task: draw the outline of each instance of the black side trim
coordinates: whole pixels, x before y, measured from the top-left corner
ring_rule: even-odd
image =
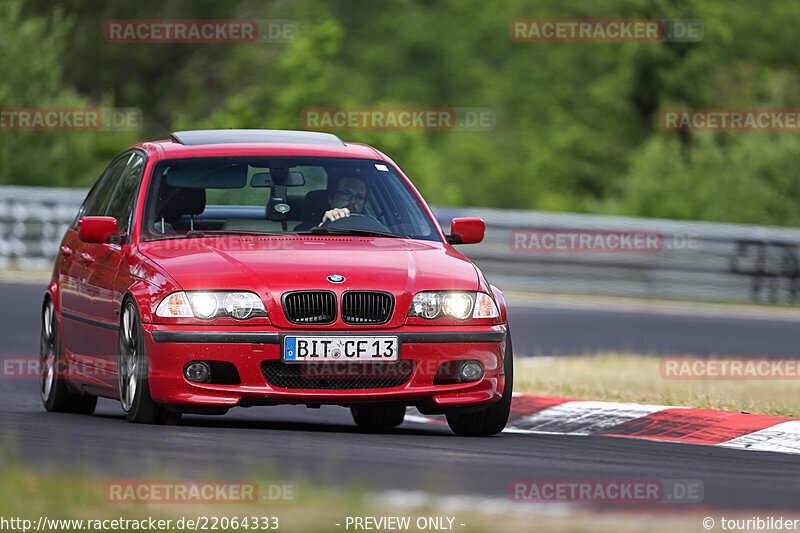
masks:
[[[400,343],[479,343],[502,342],[506,336],[505,332],[461,332],[457,331],[443,332],[424,332],[400,333],[389,331],[366,330],[352,332],[330,331],[257,332],[184,331],[153,331],[152,336],[155,343],[223,343],[246,344],[281,344],[284,337],[292,336],[397,336]]]
[[[238,332],[216,331],[153,331],[152,336],[154,342],[161,343],[222,343],[245,344],[279,344],[281,336],[276,332]]]
[[[61,313],[62,317],[68,318],[80,322],[85,323],[90,325],[107,329],[115,330],[119,330],[119,324],[114,323],[110,323],[102,320],[87,317],[80,315],[67,311],[62,310]]]
[[[452,331],[448,332],[422,332],[404,333],[399,335],[400,342],[405,343],[478,343],[501,342],[505,339],[505,332],[497,332],[493,331],[487,332],[467,332]]]

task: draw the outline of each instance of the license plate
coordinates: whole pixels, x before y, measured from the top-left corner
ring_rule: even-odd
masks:
[[[393,336],[376,337],[364,336],[329,337],[325,336],[286,336],[284,342],[283,359],[287,362],[346,361],[361,361],[365,362],[388,361],[399,361],[398,338]]]

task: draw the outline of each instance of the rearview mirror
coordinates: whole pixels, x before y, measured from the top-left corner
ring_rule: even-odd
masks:
[[[483,220],[479,218],[456,218],[451,220],[451,235],[447,235],[447,239],[450,244],[470,244],[482,242],[485,232],[485,225]]]
[[[271,176],[270,172],[259,172],[254,174],[251,179],[251,187],[261,187],[278,186],[295,187],[305,185],[304,175],[300,172],[290,172],[285,176],[281,177],[275,176]]]
[[[83,241],[89,243],[106,243],[110,236],[118,233],[118,223],[116,219],[112,217],[98,216],[88,216],[80,219],[78,228],[79,234],[79,238]]]

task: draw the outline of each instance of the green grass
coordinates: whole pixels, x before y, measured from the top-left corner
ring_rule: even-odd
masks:
[[[516,358],[514,391],[537,395],[565,397],[583,400],[609,401],[681,406],[775,415],[800,419],[800,380],[669,380],[660,376],[660,358],[636,354],[612,353],[584,356],[569,356],[549,358]]]

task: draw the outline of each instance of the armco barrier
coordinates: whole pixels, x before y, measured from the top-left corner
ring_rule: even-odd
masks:
[[[60,242],[67,227],[73,220],[79,207],[88,191],[80,189],[32,187],[0,186],[0,268],[16,268],[26,270],[39,270],[51,268]]]
[[[435,211],[445,230],[449,230],[449,220],[456,217],[481,217],[486,222],[486,237],[483,243],[461,247],[465,253],[480,266],[490,281],[501,288],[566,293],[582,293],[674,299],[800,304],[800,229],[598,215],[584,215],[530,211],[442,207]],[[510,250],[509,233],[523,229],[558,230],[566,229],[636,231],[656,231],[663,235],[663,249],[654,253],[521,253]]]
[[[580,293],[695,300],[716,300],[742,302],[800,303],[800,229],[596,215],[585,215],[497,209],[438,207],[433,209],[446,232],[450,230],[450,219],[457,217],[481,217],[486,223],[486,238],[481,244],[459,246],[460,250],[476,262],[490,281],[505,290],[527,290],[564,293]],[[49,269],[66,227],[72,221],[86,190],[0,186],[0,268]],[[648,253],[524,253],[514,250],[509,241],[512,231],[547,230],[656,231],[664,237],[660,251]]]

